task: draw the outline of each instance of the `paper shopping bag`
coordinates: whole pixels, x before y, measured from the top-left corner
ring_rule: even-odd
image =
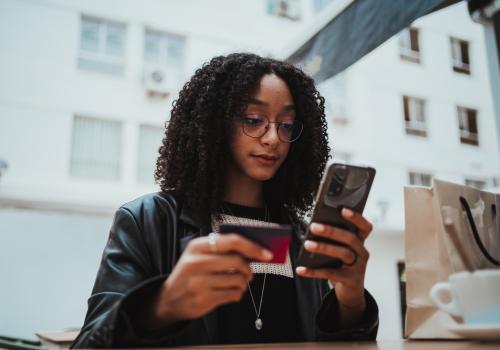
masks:
[[[434,339],[439,338],[452,339],[460,337],[446,329],[448,325],[462,321],[453,318],[436,307],[429,298],[429,291],[436,282],[447,281],[449,275],[456,272],[473,269],[498,268],[500,264],[500,219],[498,215],[500,196],[469,187],[434,179],[432,188],[412,187],[405,187],[405,248],[406,294],[407,310],[405,328],[405,336],[414,339]]]

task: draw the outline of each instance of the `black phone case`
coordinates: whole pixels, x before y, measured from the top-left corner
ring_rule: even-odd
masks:
[[[353,234],[357,234],[357,228],[353,225],[342,218],[341,214],[341,210],[345,207],[359,213],[363,212],[375,174],[375,169],[368,167],[361,167],[350,165],[334,163],[328,167],[327,171],[323,180],[322,180],[311,219],[311,222],[315,222],[322,223],[337,227],[353,232]],[[368,176],[366,184],[360,193],[355,194],[357,202],[353,205],[346,203],[342,205],[331,200],[326,195],[332,181],[333,174],[338,166],[349,168],[349,174],[359,171],[367,172]],[[305,250],[302,245],[299,253],[298,266],[303,266],[311,268],[338,268],[342,266],[342,261],[338,259],[334,259],[323,255],[311,253]],[[304,239],[322,242],[333,242],[328,239],[311,234],[308,228]],[[343,245],[337,242],[334,244]]]

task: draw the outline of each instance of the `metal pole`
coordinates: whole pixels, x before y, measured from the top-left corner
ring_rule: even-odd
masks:
[[[496,128],[498,153],[500,156],[500,0],[469,0],[468,6],[471,17],[473,20],[483,25],[485,34],[486,53],[490,75],[490,80],[493,104],[493,109],[496,122]]]

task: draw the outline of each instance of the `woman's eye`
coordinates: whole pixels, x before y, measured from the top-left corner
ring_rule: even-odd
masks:
[[[253,126],[258,126],[262,124],[263,123],[263,119],[260,118],[255,116],[245,116],[243,117],[243,121],[246,125]]]
[[[294,124],[292,123],[282,123],[281,126],[285,131],[293,131]]]

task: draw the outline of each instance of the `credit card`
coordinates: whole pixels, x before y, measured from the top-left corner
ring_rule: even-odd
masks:
[[[273,253],[273,258],[269,263],[285,263],[286,257],[291,240],[291,235],[292,229],[290,225],[280,225],[260,226],[236,224],[220,224],[220,234],[229,233],[237,233],[269,250]]]

